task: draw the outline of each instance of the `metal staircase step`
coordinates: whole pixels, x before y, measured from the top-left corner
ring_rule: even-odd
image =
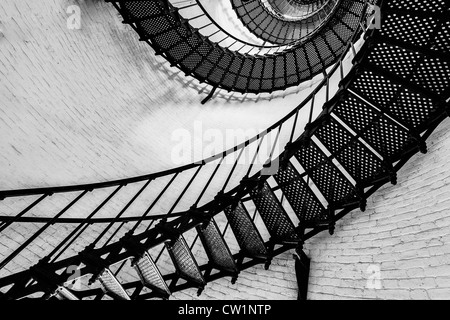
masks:
[[[156,291],[166,297],[170,296],[171,293],[159,270],[149,254],[146,251],[142,256],[133,260],[132,265],[136,270],[144,286]]]
[[[178,275],[183,279],[187,281],[191,282],[196,285],[201,289],[207,284],[192,253],[187,244],[185,238],[181,235],[174,240],[165,243]]]
[[[383,160],[378,157],[359,140],[348,132],[339,122],[332,118],[329,122],[321,127],[315,133],[319,140],[338,161],[352,177],[356,181],[357,185],[366,187],[389,175],[382,161]]]
[[[277,2],[272,4],[273,9],[269,9],[258,0],[242,1],[244,0],[233,0],[232,5],[239,18],[247,28],[251,32],[263,40],[278,44],[286,44],[300,39],[301,36],[306,36],[308,31],[317,29],[321,25],[323,16],[332,11],[335,1],[329,1],[327,5],[323,7],[319,10],[305,18],[300,18],[292,20],[287,19],[283,19],[281,15],[270,11],[278,8]]]
[[[292,164],[289,161],[285,169],[281,169],[273,176],[280,187],[284,195],[300,221],[300,226],[304,228],[310,228],[324,224],[329,223],[329,217],[327,211],[315,194],[309,187]]]
[[[108,268],[106,268],[98,275],[97,279],[100,283],[106,293],[116,299],[123,300],[131,300],[130,297],[122,286],[117,279]]]
[[[407,129],[401,126],[386,116],[381,112],[369,106],[362,100],[353,94],[349,94],[344,101],[339,102],[333,109],[333,113],[337,115],[346,125],[366,142],[387,161],[393,162],[401,158],[403,152],[417,146],[417,142]],[[376,86],[371,89],[376,90]],[[375,85],[380,82],[376,81]]]
[[[432,15],[421,16],[417,15],[412,15],[407,12],[397,11],[391,12],[387,10],[383,15],[382,26],[380,30],[380,35],[396,39],[416,45],[426,47],[430,45],[436,29],[440,28],[440,21]],[[415,26],[408,28],[404,26]]]
[[[329,204],[334,209],[339,208],[351,204],[359,203],[361,200],[355,187],[335,165],[313,141],[310,141],[309,146],[301,149],[294,155],[304,169],[307,174],[318,188]]]
[[[441,95],[450,87],[450,63],[442,60],[438,58],[428,57],[420,53],[393,46],[380,42],[372,47],[368,56],[365,60],[368,63],[375,65],[387,72],[392,73],[401,78],[425,89],[436,95]],[[426,97],[423,98],[430,100]],[[414,91],[413,93],[417,95]]]
[[[268,184],[265,181],[262,188],[256,187],[250,193],[252,199],[265,225],[271,236],[271,240],[275,243],[298,243],[301,239],[288,215]]]
[[[235,276],[239,272],[237,266],[229,248],[227,244],[222,236],[218,227],[213,217],[211,220],[203,224],[196,227],[201,241],[209,259],[213,267],[214,267],[220,270],[228,272]]]
[[[240,201],[234,206],[230,206],[225,209],[224,212],[227,218],[232,231],[244,255],[250,257],[255,258],[268,259],[268,251],[260,234],[244,205]]]

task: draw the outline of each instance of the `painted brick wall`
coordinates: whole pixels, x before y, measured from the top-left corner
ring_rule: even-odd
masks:
[[[299,94],[285,94],[261,97],[226,95],[219,91],[216,98],[203,107],[198,103],[207,90],[164,64],[147,46],[136,41],[136,35],[120,22],[115,9],[103,2],[66,0],[22,1],[7,0],[0,3],[0,26],[3,31],[0,42],[0,181],[2,189],[91,182],[119,178],[151,172],[174,166],[166,161],[170,156],[170,149],[167,145],[172,131],[181,128],[192,130],[192,121],[200,120],[212,127],[265,128],[290,110],[304,95],[300,88],[292,91]],[[416,156],[400,171],[398,186],[386,186],[369,199],[367,212],[354,212],[338,223],[335,235],[320,234],[307,243],[306,250],[312,259],[309,299],[337,298],[431,298],[450,298],[450,258],[448,209],[450,205],[449,174],[447,157],[450,153],[450,122],[446,120],[430,138],[429,154]],[[260,265],[241,273],[236,284],[232,286],[228,278],[209,284],[199,299],[295,299],[297,294],[291,253],[286,253],[274,259],[268,272]],[[8,266],[6,272],[14,272],[34,263],[73,228],[53,226],[26,251]],[[31,224],[17,224],[14,229],[0,236],[0,252],[7,255],[40,226]],[[67,30],[67,6],[78,4],[82,11],[82,30]],[[67,216],[87,215],[107,194],[94,194]],[[67,255],[83,249],[101,230],[104,225],[93,226]],[[16,199],[1,205],[2,214],[12,214],[29,203],[30,199]],[[71,198],[67,195],[30,214],[39,215],[53,213]],[[195,289],[174,294],[173,299],[197,299]],[[118,210],[123,203],[119,201],[100,216],[105,217]],[[379,269],[380,289],[367,288],[368,284],[377,287],[377,273]],[[130,271],[129,277],[124,273],[124,280],[134,278]],[[132,193],[126,190],[124,199]],[[116,236],[123,235],[128,226]],[[153,198],[159,189],[153,189]],[[140,212],[138,207],[131,214]]]

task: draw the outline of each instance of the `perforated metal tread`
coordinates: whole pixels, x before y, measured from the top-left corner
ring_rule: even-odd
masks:
[[[309,15],[313,13],[319,9],[329,1],[325,0],[307,0],[303,1],[297,0],[267,0],[268,4],[273,8],[277,16],[285,17],[292,20],[298,18],[305,16],[305,12]]]
[[[424,54],[385,43],[380,42],[376,44],[371,50],[367,62],[380,68],[384,71],[392,74],[404,80],[429,92],[431,97],[433,95],[441,95],[447,89],[450,84],[450,80],[448,76],[450,72],[450,64],[449,62],[439,58],[428,57]],[[429,103],[433,101],[428,97]],[[426,101],[421,101],[421,103],[426,103]],[[450,57],[446,57],[448,61]]]
[[[153,260],[146,251],[141,257],[134,259],[132,265],[136,270],[143,284],[147,287],[160,293],[164,296],[169,296],[171,293],[159,270]]]
[[[201,225],[197,226],[197,231],[199,235],[206,252],[213,266],[221,270],[229,272],[233,274],[238,274],[238,269],[234,259],[228,246],[223,238],[217,225],[213,217],[211,220]]]
[[[166,246],[171,257],[176,270],[180,277],[197,285],[201,288],[205,286],[206,284],[205,280],[191,251],[182,235],[181,235],[175,240],[170,242],[166,242]]]
[[[246,256],[264,259],[268,258],[268,252],[263,240],[259,232],[244,205],[240,201],[234,206],[230,206],[225,209],[224,212],[228,220],[230,226],[241,249]]]
[[[407,44],[404,40],[393,42],[392,37],[378,34],[373,42],[368,41],[363,50],[364,54],[355,59],[355,68],[343,82],[336,98],[325,104],[323,112],[302,137],[301,144],[295,144],[294,157],[273,176],[279,187],[299,219],[301,226],[315,228],[306,235],[299,236],[298,240],[307,239],[325,229],[322,224],[327,224],[353,210],[354,206],[341,210],[332,218],[326,203],[345,205],[354,201],[363,201],[358,184],[372,184],[373,180],[396,171],[419,149],[423,149],[423,141],[450,112],[448,101],[448,79],[443,72],[425,72],[426,67],[433,69],[437,59],[443,67],[450,44],[441,38],[448,33],[449,23],[443,22],[440,29],[427,35],[432,38],[423,41],[431,46]],[[153,293],[141,293],[143,281],[119,282],[108,266],[140,255],[129,246],[124,246],[125,241],[117,241],[89,252],[99,264],[89,265],[82,252],[54,262],[49,262],[44,259],[39,262],[40,275],[33,267],[0,279],[1,299],[19,299],[35,293],[46,293],[43,297],[51,296],[57,299],[74,299],[111,297],[118,299],[155,297]],[[150,265],[150,273],[158,278],[154,281],[165,294],[164,280],[170,279],[173,292],[196,286],[202,287],[205,283],[230,274],[219,272],[213,276],[201,274],[201,270],[207,269],[207,264],[199,267],[182,236],[168,246],[177,274],[165,274],[163,279],[151,263],[141,268],[143,272]],[[242,252],[247,257],[257,259],[238,264],[238,270],[263,262],[261,258],[271,258],[282,251],[268,250],[259,232],[242,203],[243,198],[230,196],[238,204],[225,208],[225,214],[242,250],[237,256],[242,259]],[[290,235],[292,229],[273,191],[265,182],[260,190],[252,188],[250,200],[254,199],[264,223],[276,235]],[[448,10],[448,3],[434,0],[420,2],[403,0],[386,1],[392,10],[415,12],[410,16],[425,17],[434,16],[440,19]],[[65,289],[60,282],[62,274],[55,272],[78,264],[83,275],[95,275],[102,287],[78,291]],[[176,234],[181,223],[173,225],[170,220],[166,231],[153,229],[127,237],[130,241],[151,247],[155,239]],[[17,196],[16,191],[0,191],[0,199]],[[196,216],[191,216],[186,220],[192,229],[202,221],[195,221]],[[389,62],[385,55],[393,55],[399,61],[398,65]],[[188,282],[177,285],[175,280],[181,275]],[[299,164],[307,171],[300,174],[295,168]],[[48,197],[47,190],[32,195]],[[281,245],[282,250],[293,249],[293,245]],[[377,184],[368,189],[378,189],[382,184]],[[305,183],[309,175],[311,184]],[[124,272],[119,269],[117,278]],[[404,25],[409,30],[414,25]],[[422,88],[414,92],[413,87]],[[180,233],[190,230],[186,227]],[[212,234],[218,231],[213,227]]]
[[[408,130],[395,122],[367,104],[356,96],[352,94],[348,94],[347,98],[341,102],[333,109],[333,113],[340,119],[353,131],[359,136],[383,157],[383,159],[392,159],[392,161],[398,160],[402,155],[404,150],[408,150],[415,146],[416,144]],[[361,77],[369,84],[368,77]],[[358,78],[355,82],[356,84],[359,80]]]
[[[284,195],[296,214],[300,221],[300,227],[309,228],[329,222],[329,217],[325,208],[316,195],[309,187],[292,164],[289,161],[285,169],[281,169],[274,176],[277,183],[281,188]]]
[[[449,10],[445,0],[427,1],[413,3],[407,0],[401,0],[397,1],[390,1],[385,3],[383,9],[383,19],[382,23],[383,27],[379,31],[384,36],[396,39],[419,46],[437,49],[440,46],[435,44],[445,41],[442,37],[443,34],[449,34],[443,30],[439,31],[440,35],[436,36],[438,31],[435,29],[439,28],[448,21],[448,16]],[[415,26],[410,28],[405,28],[405,26]]]
[[[392,80],[370,70],[366,70],[356,77],[349,89],[363,99],[375,107],[389,115],[394,119],[409,129],[420,130],[426,123],[427,119],[441,107],[438,103],[429,97],[415,91],[400,84],[402,83],[392,81]],[[412,75],[410,74],[409,79],[416,77],[416,67]],[[416,105],[416,108],[411,108],[410,105]],[[442,88],[445,91],[448,85]],[[444,84],[448,79],[440,83]]]
[[[309,146],[301,149],[295,154],[296,158],[330,205],[334,208],[338,208],[350,204],[356,203],[360,201],[355,187],[335,165],[313,141],[311,141]]]
[[[279,201],[267,183],[265,182],[262,188],[256,187],[250,193],[253,201],[264,223],[272,238],[273,242],[278,243],[297,243],[300,239],[300,238],[292,222]]]

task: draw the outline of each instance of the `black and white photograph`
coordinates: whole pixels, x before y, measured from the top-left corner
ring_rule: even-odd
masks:
[[[450,300],[450,2],[445,0],[0,0],[0,301],[52,301],[57,305],[63,300],[110,300],[125,311],[117,300],[145,301],[141,309],[176,319],[275,318],[297,312],[313,300]],[[315,312],[327,311],[325,307],[315,305]]]

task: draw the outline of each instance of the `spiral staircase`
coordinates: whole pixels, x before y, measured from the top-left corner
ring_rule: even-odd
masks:
[[[360,13],[361,3],[348,3],[347,6],[337,6],[337,1],[315,1],[301,5],[300,3],[288,1],[266,1],[259,0],[249,1],[233,0],[233,7],[238,15],[244,26],[251,32],[262,39],[271,43],[286,44],[301,39],[305,39],[313,34],[317,29],[323,25],[323,22],[335,9],[339,11],[333,21],[328,21],[328,30],[334,33],[339,41],[343,40],[341,36],[343,29],[347,28],[352,29],[352,20],[360,18]],[[331,38],[325,43],[332,43]],[[340,24],[339,29],[334,24]]]
[[[85,185],[0,191],[0,200],[29,199],[27,206],[18,212],[0,217],[0,232],[4,234],[19,224],[38,224],[38,228],[19,244],[1,256],[0,269],[5,269],[55,225],[72,224],[72,230],[54,236],[52,251],[44,253],[23,270],[0,277],[0,299],[133,299],[167,298],[174,292],[195,287],[199,294],[208,283],[223,277],[230,277],[233,283],[239,280],[239,272],[262,263],[268,268],[279,253],[294,249],[300,298],[305,300],[309,259],[302,250],[305,241],[325,230],[333,234],[336,221],[355,209],[365,210],[367,198],[386,183],[396,184],[398,170],[418,152],[427,153],[426,139],[450,113],[450,27],[448,2],[441,0],[386,0],[375,4],[379,7],[381,28],[373,28],[365,1],[299,1],[230,0],[237,16],[250,32],[262,39],[260,44],[253,44],[226,33],[203,8],[200,1],[173,3],[161,0],[109,1],[139,36],[168,61],[187,75],[216,88],[245,93],[260,93],[286,89],[321,73],[324,80],[291,112],[262,133],[222,153],[192,164],[162,172],[120,180]],[[267,161],[259,169],[251,162],[243,175],[236,169],[240,155],[256,145],[255,158],[268,134],[276,135]],[[101,190],[112,190],[102,201],[82,218],[68,218],[63,215],[90,194]],[[127,216],[126,212],[149,186],[164,179],[164,188],[140,215]],[[58,194],[75,195],[57,214],[43,217],[31,214],[35,208]],[[137,191],[130,199],[121,201],[121,208],[113,218],[95,218],[96,214],[124,189],[135,185]],[[173,183],[181,176],[188,176],[181,192],[171,195],[174,204],[163,215],[151,211]],[[287,128],[290,133],[281,155],[272,154],[281,132]],[[181,200],[196,185],[198,197],[190,197],[188,206],[179,212],[174,212]],[[221,181],[216,175],[227,158],[233,156],[234,165]],[[306,129],[298,133],[299,112],[310,107]],[[88,276],[90,284],[81,289],[74,288],[73,281]],[[336,76],[340,79],[338,88],[331,98],[330,79]],[[353,64],[350,71],[345,72],[343,60],[351,55]],[[205,263],[198,263],[198,245],[203,249]],[[196,181],[207,166],[211,169],[201,183]],[[90,243],[82,249],[75,245],[81,238]],[[219,186],[213,196],[208,196],[215,180]],[[256,216],[260,217],[269,237],[265,237]],[[230,248],[230,236],[238,243],[238,250]],[[67,269],[77,265],[75,276]],[[223,35],[225,40],[215,40],[214,35]]]

